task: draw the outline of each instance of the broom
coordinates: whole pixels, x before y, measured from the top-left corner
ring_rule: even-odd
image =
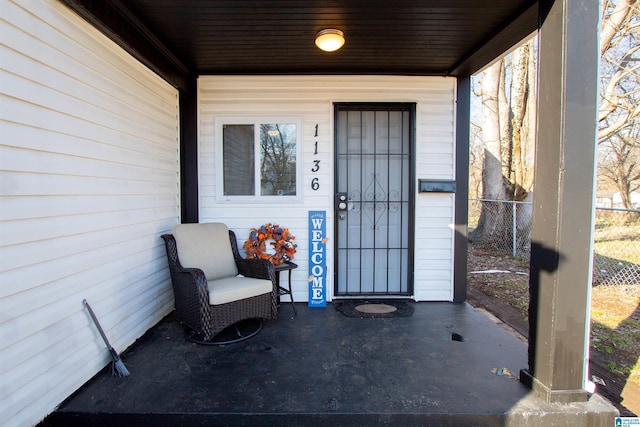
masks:
[[[110,344],[92,309],[85,298],[82,303],[86,306],[91,317],[110,352],[112,359],[112,375],[117,375],[120,377],[124,377],[130,375],[128,370],[113,347]]]

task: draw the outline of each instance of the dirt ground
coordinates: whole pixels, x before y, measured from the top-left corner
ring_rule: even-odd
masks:
[[[528,319],[528,280],[529,262],[504,254],[476,247],[470,243],[468,253],[467,274],[468,287],[500,300],[519,311],[524,319]]]
[[[592,288],[590,372],[599,392],[617,406],[623,416],[633,416],[640,413],[640,362],[638,358],[640,354],[640,286],[634,285],[628,286],[600,286]],[[468,254],[468,302],[474,306],[485,309],[526,338],[528,334],[528,277],[529,262],[477,247],[470,243]]]

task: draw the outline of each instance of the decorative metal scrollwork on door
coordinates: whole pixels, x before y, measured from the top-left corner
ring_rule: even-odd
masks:
[[[363,213],[363,219],[367,219],[367,224],[363,220],[362,227],[366,226],[373,230],[378,230],[380,221],[387,212],[392,213],[398,212],[401,208],[400,195],[402,194],[397,190],[391,190],[387,193],[379,181],[379,173],[371,173],[371,179],[362,195],[356,190],[349,193],[349,211],[353,213]]]

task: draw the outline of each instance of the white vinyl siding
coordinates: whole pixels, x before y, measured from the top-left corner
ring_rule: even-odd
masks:
[[[454,179],[454,152],[455,79],[439,77],[387,76],[200,76],[199,82],[199,205],[201,222],[222,221],[236,232],[240,247],[248,235],[249,229],[271,221],[288,228],[296,237],[298,248],[294,261],[300,266],[293,273],[293,292],[295,301],[306,301],[308,296],[307,282],[308,274],[308,210],[327,210],[328,271],[333,272],[334,173],[333,102],[416,102],[416,179]],[[259,117],[266,115],[301,117],[303,128],[303,166],[304,176],[300,202],[277,205],[256,202],[252,204],[216,203],[216,119],[228,117]],[[453,293],[453,226],[454,198],[451,194],[416,193],[415,232],[415,262],[414,299],[451,301]],[[333,290],[332,274],[328,274],[327,287],[330,298]],[[320,186],[317,192],[311,189],[311,181],[317,177]],[[321,160],[318,173],[311,172],[315,160]],[[314,155],[316,140],[318,144],[318,155]],[[318,127],[318,137],[314,136],[316,123]]]
[[[90,302],[112,344],[120,353],[173,309],[173,299],[161,235],[179,221],[179,179],[178,92],[61,4],[52,0],[3,1],[0,23],[0,188],[0,370],[0,418],[6,426],[34,425],[110,361],[109,353],[82,304],[84,297]]]

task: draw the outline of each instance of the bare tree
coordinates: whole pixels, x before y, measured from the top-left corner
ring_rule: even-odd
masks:
[[[608,0],[603,3],[602,15],[603,19],[600,48],[601,58],[601,96],[599,112],[599,130],[598,134],[599,154],[599,174],[615,185],[620,194],[625,208],[632,209],[631,193],[640,187],[638,144],[638,130],[640,126],[640,17],[637,0]]]
[[[635,209],[630,196],[635,191],[640,190],[640,123],[636,122],[631,126],[627,126],[613,135],[607,140],[606,144],[600,147],[599,152],[599,166],[598,171],[601,176],[607,179],[614,184],[621,196],[623,206],[628,209]]]
[[[481,89],[477,95],[482,97],[482,125],[477,127],[481,129],[484,152],[482,162],[483,174],[482,184],[483,198],[518,201],[531,199],[533,188],[533,171],[535,144],[535,89],[535,45],[532,39],[485,71],[479,79]],[[602,11],[602,25],[600,49],[601,58],[601,96],[599,110],[599,128],[598,139],[601,177],[608,179],[620,192],[626,207],[631,207],[631,192],[639,190],[638,164],[640,160],[638,153],[638,136],[640,125],[640,21],[638,0],[604,0]],[[471,238],[502,239],[505,233],[500,231],[500,225],[506,223],[505,212],[484,203],[479,223]],[[484,208],[492,210],[491,215],[499,218],[489,219]]]
[[[482,172],[483,146],[481,137],[482,131],[481,127],[471,122],[471,129],[469,153],[470,158],[469,165],[470,163],[469,174],[469,198],[479,198],[482,190]]]
[[[482,198],[492,200],[523,200],[531,190],[533,183],[533,165],[534,135],[532,125],[535,121],[535,90],[534,43],[531,39],[512,54],[495,63],[482,74],[479,94],[482,98],[482,139],[484,148],[483,160]],[[485,241],[501,241],[509,237],[512,218],[508,215],[513,211],[504,209],[503,203],[495,202],[484,202],[477,228],[471,237]]]
[[[504,81],[504,69],[502,61],[498,61],[486,70],[481,81],[483,143],[484,145],[482,164],[482,198],[490,200],[503,200],[505,196],[505,187],[503,181],[502,160],[503,146],[501,138],[501,110],[500,105],[506,99],[501,91]],[[478,224],[476,230],[475,237],[486,241],[496,239],[496,235],[502,235],[504,230],[501,225],[503,208],[501,204],[491,201],[483,203]],[[502,125],[505,121],[503,115]]]
[[[530,118],[533,117],[535,122],[535,106],[534,81],[535,71],[533,55],[534,49],[533,39],[529,41],[513,52],[512,67],[511,106],[511,156],[509,182],[512,199],[518,201],[523,200],[531,189],[533,182],[533,168],[534,128],[530,128],[531,122]]]
[[[503,200],[505,195],[505,190],[503,181],[502,164],[501,113],[500,90],[504,81],[503,76],[504,67],[501,60],[487,69],[484,74],[481,83],[482,93],[482,122],[484,149],[483,164],[483,198]]]
[[[261,124],[261,133],[260,149],[261,193],[264,195],[288,195],[295,194],[296,156],[295,129],[292,125],[282,124]]]

